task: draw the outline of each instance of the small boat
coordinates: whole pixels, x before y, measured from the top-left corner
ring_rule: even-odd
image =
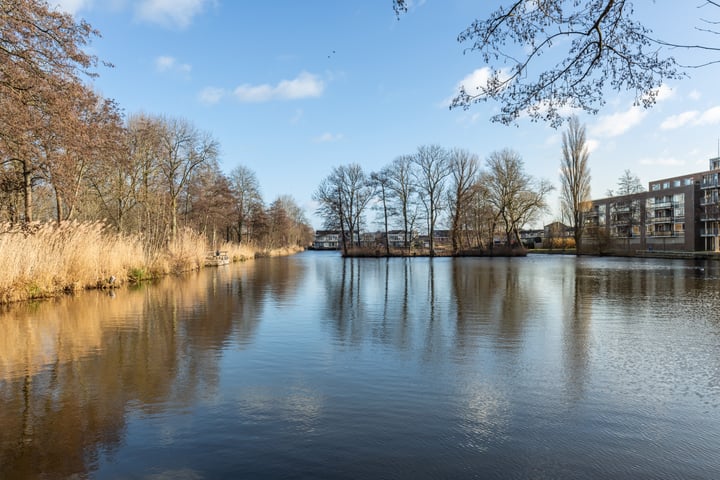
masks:
[[[217,266],[226,265],[230,263],[230,259],[226,251],[218,251],[220,250],[214,252],[208,253],[205,260],[205,266]]]

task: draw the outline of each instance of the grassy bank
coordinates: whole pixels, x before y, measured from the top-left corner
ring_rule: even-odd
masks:
[[[99,222],[89,223],[66,222],[62,224],[35,224],[21,227],[5,224],[0,226],[0,303],[5,303],[56,296],[64,293],[93,288],[114,288],[125,284],[202,268],[208,251],[213,250],[203,236],[190,230],[182,230],[175,239],[162,248],[145,245],[141,236],[118,234]],[[216,247],[227,252],[233,261],[242,261],[261,256],[270,256],[296,253],[299,249],[263,250],[250,245],[223,244]]]

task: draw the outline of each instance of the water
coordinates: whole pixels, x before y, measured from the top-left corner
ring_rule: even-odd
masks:
[[[232,478],[547,478],[720,479],[720,264],[659,260],[533,256],[522,259],[342,259],[333,253],[310,252],[292,257],[265,259],[168,279],[133,290],[83,293],[74,298],[10,307],[0,317],[0,479],[197,479]]]

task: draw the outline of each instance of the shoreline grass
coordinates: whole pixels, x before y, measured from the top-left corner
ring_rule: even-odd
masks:
[[[142,236],[119,234],[101,222],[83,223],[73,221],[61,223],[36,223],[25,225],[0,224],[0,305],[29,300],[54,297],[82,290],[109,288],[115,288],[167,275],[203,269],[207,252],[213,250],[202,235],[189,229],[181,230],[176,237],[163,248],[151,248],[144,244]],[[217,248],[226,251],[233,262],[250,260],[260,256],[290,255],[303,249],[298,247],[272,250],[261,249],[247,244],[224,243]]]

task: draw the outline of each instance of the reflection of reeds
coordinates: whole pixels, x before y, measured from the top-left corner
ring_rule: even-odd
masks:
[[[209,247],[205,237],[189,229],[181,230],[166,246],[152,248],[145,245],[141,236],[120,234],[112,231],[101,222],[84,223],[74,222],[33,224],[18,227],[8,224],[0,224],[0,303],[53,296],[64,292],[121,285],[129,281],[137,281],[152,277],[202,268]],[[223,244],[220,249],[228,252],[233,262],[251,259],[258,255],[258,250],[252,245]],[[279,254],[288,254],[294,252],[288,251]]]

